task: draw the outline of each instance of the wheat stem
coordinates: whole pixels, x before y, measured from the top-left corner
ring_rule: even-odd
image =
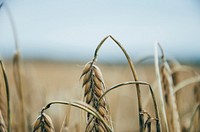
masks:
[[[43,108],[41,111],[41,114],[46,110],[50,108],[50,106],[56,104],[65,105],[69,105],[83,110],[91,114],[95,117],[99,119],[103,124],[108,132],[112,132],[112,129],[110,127],[103,118],[99,113],[98,115],[98,112],[93,108],[89,105],[85,103],[76,101],[77,102],[73,101],[75,102],[60,101],[53,101],[49,103],[44,107]]]
[[[174,94],[180,90],[186,87],[186,86],[191,84],[194,83],[200,82],[200,76],[194,76],[196,77],[192,77],[188,79],[186,79],[183,81],[177,84],[174,88]]]
[[[106,36],[100,43],[97,47],[95,51],[93,61],[95,61],[97,57],[97,54],[99,50],[104,43],[106,39],[110,37],[120,48],[123,52],[126,57],[127,60],[129,64],[132,74],[134,79],[132,80],[137,81],[138,81],[138,79],[137,74],[132,61],[128,54],[124,48],[121,44],[121,43],[116,40],[115,38],[110,35],[108,36]],[[138,106],[139,116],[140,132],[144,131],[143,130],[144,124],[144,119],[143,115],[139,114],[143,111],[142,104],[141,93],[140,88],[138,84],[136,84],[136,88],[138,101]]]
[[[153,101],[154,105],[155,113],[157,119],[156,123],[157,121],[156,127],[157,125],[157,132],[160,132],[161,130],[160,126],[159,117],[158,109],[154,93],[152,88],[150,84],[146,82],[140,81],[128,81],[130,82],[126,82],[120,83],[111,87],[107,90],[105,91],[103,95],[99,98],[99,101],[108,93],[115,89],[120,88],[118,87],[134,84],[141,85],[145,85],[149,86],[149,88]],[[141,111],[140,115],[142,113]]]

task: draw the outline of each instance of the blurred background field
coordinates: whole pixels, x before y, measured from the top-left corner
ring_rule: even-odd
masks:
[[[40,111],[42,107],[46,105],[48,102],[58,100],[68,101],[73,100],[81,100],[82,96],[82,83],[79,79],[83,69],[84,63],[80,62],[68,63],[59,62],[31,61],[24,61],[21,63],[22,69],[22,78],[26,101],[26,111],[28,114],[28,122],[29,130],[31,130],[34,122]],[[132,88],[136,86],[125,86],[110,93],[107,97],[109,101],[114,127],[116,132],[125,131],[123,132],[135,131],[139,129],[138,124],[137,105],[136,90]],[[97,63],[101,69],[105,80],[106,88],[108,88],[118,83],[132,80],[132,75],[130,74],[130,70],[127,64],[101,64],[99,61],[99,64]],[[192,86],[189,87],[181,91],[180,92],[182,97],[178,99],[181,114],[183,114],[182,124],[188,126],[189,124],[189,118],[193,109],[195,102]],[[18,107],[19,103],[15,87],[13,80],[13,74],[11,62],[7,61],[5,64],[8,74],[10,89],[11,89],[12,111],[11,115],[13,116],[12,121],[17,126],[17,120],[14,115],[19,112]],[[151,64],[144,64],[142,65],[137,65],[136,68],[140,80],[148,82],[154,87],[156,87],[154,66]],[[69,107],[58,106],[54,106],[49,110],[47,112],[51,117],[55,126],[56,131],[59,131],[64,119],[64,116],[69,112]],[[70,116],[69,131],[83,131],[79,129],[81,114],[79,110],[75,108],[71,108]],[[152,102],[149,97],[149,91],[146,89],[142,89],[143,100],[145,105],[145,110],[150,112],[153,116],[153,111]],[[187,73],[182,75],[182,80],[193,75]],[[192,66],[199,74],[200,70],[198,66]]]

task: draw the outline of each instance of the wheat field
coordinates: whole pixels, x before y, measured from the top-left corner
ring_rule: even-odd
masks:
[[[39,114],[41,108],[51,101],[60,100],[65,101],[82,100],[83,96],[82,95],[82,83],[80,79],[84,63],[80,62],[72,63],[33,61],[25,61],[21,62],[21,71],[23,86],[25,104],[26,118],[26,129],[31,132],[33,129],[34,122]],[[107,99],[110,106],[110,112],[112,117],[112,121],[115,131],[118,132],[125,131],[123,132],[135,131],[139,131],[136,90],[132,88],[133,86],[126,86],[115,90],[107,95]],[[81,119],[85,113],[76,108],[59,106],[54,106],[46,112],[51,118],[55,128],[55,131],[60,131],[67,114],[67,129],[62,131],[78,132],[84,131],[84,125],[82,125],[85,119]],[[101,64],[100,62],[99,67],[100,67],[104,77],[106,88],[109,88],[114,85],[121,82],[133,80],[130,71],[128,64]],[[195,101],[193,89],[189,88],[190,87],[194,87],[193,84],[188,86],[186,89],[182,90],[177,94],[182,97],[177,97],[177,103],[179,110],[181,122],[181,126],[187,128],[189,127],[190,119],[193,109],[195,105]],[[11,99],[11,117],[12,129],[14,131],[21,131],[18,120],[21,113],[19,109],[20,103],[15,87],[12,66],[13,68],[12,62],[6,60],[5,65],[6,69],[9,83]],[[136,67],[138,75],[140,80],[148,82],[154,87],[156,87],[154,66],[151,64],[144,65],[137,65]],[[149,91],[146,89],[142,89],[142,100],[145,106],[145,111],[149,111],[153,116],[153,105],[152,101],[149,97]],[[188,78],[193,75],[191,75],[186,72],[180,76],[180,80]],[[199,74],[200,69],[194,66],[193,67]],[[151,129],[155,130],[155,125],[153,125]]]

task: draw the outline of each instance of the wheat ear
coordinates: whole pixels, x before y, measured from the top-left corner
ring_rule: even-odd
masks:
[[[173,85],[172,76],[171,78],[170,73],[167,72],[165,67],[163,66],[161,71],[162,75],[163,82],[162,85],[163,83],[163,88],[166,106],[167,116],[167,118],[169,126],[169,130],[172,131],[180,132],[181,129],[180,128],[179,114],[177,108],[175,95],[173,93]]]
[[[36,120],[34,124],[34,127],[33,132],[54,132],[55,131],[54,128],[51,118],[46,114],[45,113],[41,113],[41,114]]]
[[[2,61],[0,59],[0,64],[2,75],[3,81],[0,82],[0,86],[1,84],[0,89],[0,109],[3,113],[2,114],[5,120],[5,123],[7,127],[8,132],[12,131],[11,130],[10,110],[10,97],[9,88],[7,76],[4,66]]]
[[[164,52],[160,44],[158,42],[158,45],[161,51],[162,55],[161,57],[162,59],[161,73],[162,77],[163,90],[165,99],[166,107],[165,106],[167,113],[167,118],[169,127],[169,131],[174,131],[179,132],[181,131],[179,115],[177,108],[176,100],[173,90],[174,92],[172,74],[170,67],[167,62],[165,57]]]
[[[161,115],[161,125],[162,127],[162,123],[165,128],[167,132],[169,132],[168,124],[167,122],[167,118],[166,114],[164,101],[163,96],[164,98],[162,90],[161,79],[159,67],[158,54],[158,48],[157,50],[158,43],[155,43],[154,48],[155,46],[154,55],[154,61],[156,73],[156,77],[158,85],[158,93],[159,91],[158,96],[160,101],[158,103],[160,104],[157,106],[160,106],[160,110],[159,108]],[[162,121],[163,119],[163,123]]]
[[[88,62],[85,66],[82,73],[81,77],[83,77],[84,96],[87,104],[89,104],[98,111],[100,115],[104,118],[107,123],[111,124],[109,117],[108,105],[105,98],[103,98],[100,102],[98,101],[99,99],[103,94],[105,90],[105,86],[103,78],[103,76],[100,69],[95,65],[94,66],[93,62]],[[89,114],[88,113],[87,118],[88,123],[86,127],[86,131],[90,132],[91,131],[100,131],[104,130],[105,132],[105,128],[103,125],[100,121]]]

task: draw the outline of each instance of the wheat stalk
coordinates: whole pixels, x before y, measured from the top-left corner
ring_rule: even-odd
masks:
[[[132,84],[137,85],[135,84],[140,85],[147,85],[150,91],[151,96],[153,100],[155,112],[156,118],[156,124],[157,132],[160,132],[161,130],[159,116],[158,109],[155,96],[152,88],[150,84],[146,82],[140,81],[128,81],[130,82],[125,82],[117,84],[111,87],[107,90],[105,91],[103,95],[99,98],[99,100],[100,102],[102,98],[110,92],[115,89],[119,88],[123,86],[130,85],[134,85]],[[144,115],[144,111],[143,110],[140,114]],[[143,129],[142,131],[144,131],[145,127],[145,125]]]
[[[144,112],[141,114],[146,115],[147,115],[147,118],[144,125],[144,130],[145,132],[147,127],[147,131],[150,132],[151,132],[151,125],[153,121],[157,121],[159,119],[152,118],[150,114],[148,112]],[[157,131],[158,131],[158,130],[157,129]]]
[[[11,11],[7,3],[5,1],[4,5],[8,18],[10,22],[11,27],[14,39],[14,40],[16,51],[15,55],[14,53],[13,62],[13,68],[15,84],[17,88],[18,95],[20,100],[20,108],[22,113],[21,118],[19,121],[21,122],[20,125],[22,130],[25,131],[26,129],[26,124],[25,126],[26,122],[25,118],[24,101],[23,96],[22,85],[20,71],[20,66],[19,61],[20,57],[18,47],[18,39],[17,32],[14,19]]]
[[[99,50],[104,43],[108,38],[111,38],[115,43],[120,48],[124,54],[127,60],[131,70],[132,76],[133,74],[133,79],[134,81],[138,81],[138,79],[137,74],[132,61],[125,49],[120,42],[117,41],[113,36],[109,35],[107,36],[100,42],[95,51],[94,55],[93,62],[97,59],[97,55]],[[144,119],[143,114],[139,114],[143,111],[142,102],[141,93],[140,88],[138,84],[136,84],[136,88],[138,101],[138,110],[139,120],[140,128],[140,132],[142,132],[144,127]]]
[[[89,105],[83,102],[77,101],[68,102],[66,101],[54,101],[49,103],[42,109],[41,113],[44,113],[45,110],[49,109],[51,105],[59,104],[60,105],[66,105],[78,108],[83,110],[87,112],[88,113],[89,113],[100,121],[100,123],[102,123],[104,127],[106,132],[112,132],[112,130],[105,120],[104,117],[102,117],[99,113],[99,112]]]
[[[196,76],[192,77],[188,79],[186,79],[179,83],[174,87],[174,92],[173,90],[174,94],[180,90],[186,88],[186,86],[191,84],[200,82],[200,76]]]

